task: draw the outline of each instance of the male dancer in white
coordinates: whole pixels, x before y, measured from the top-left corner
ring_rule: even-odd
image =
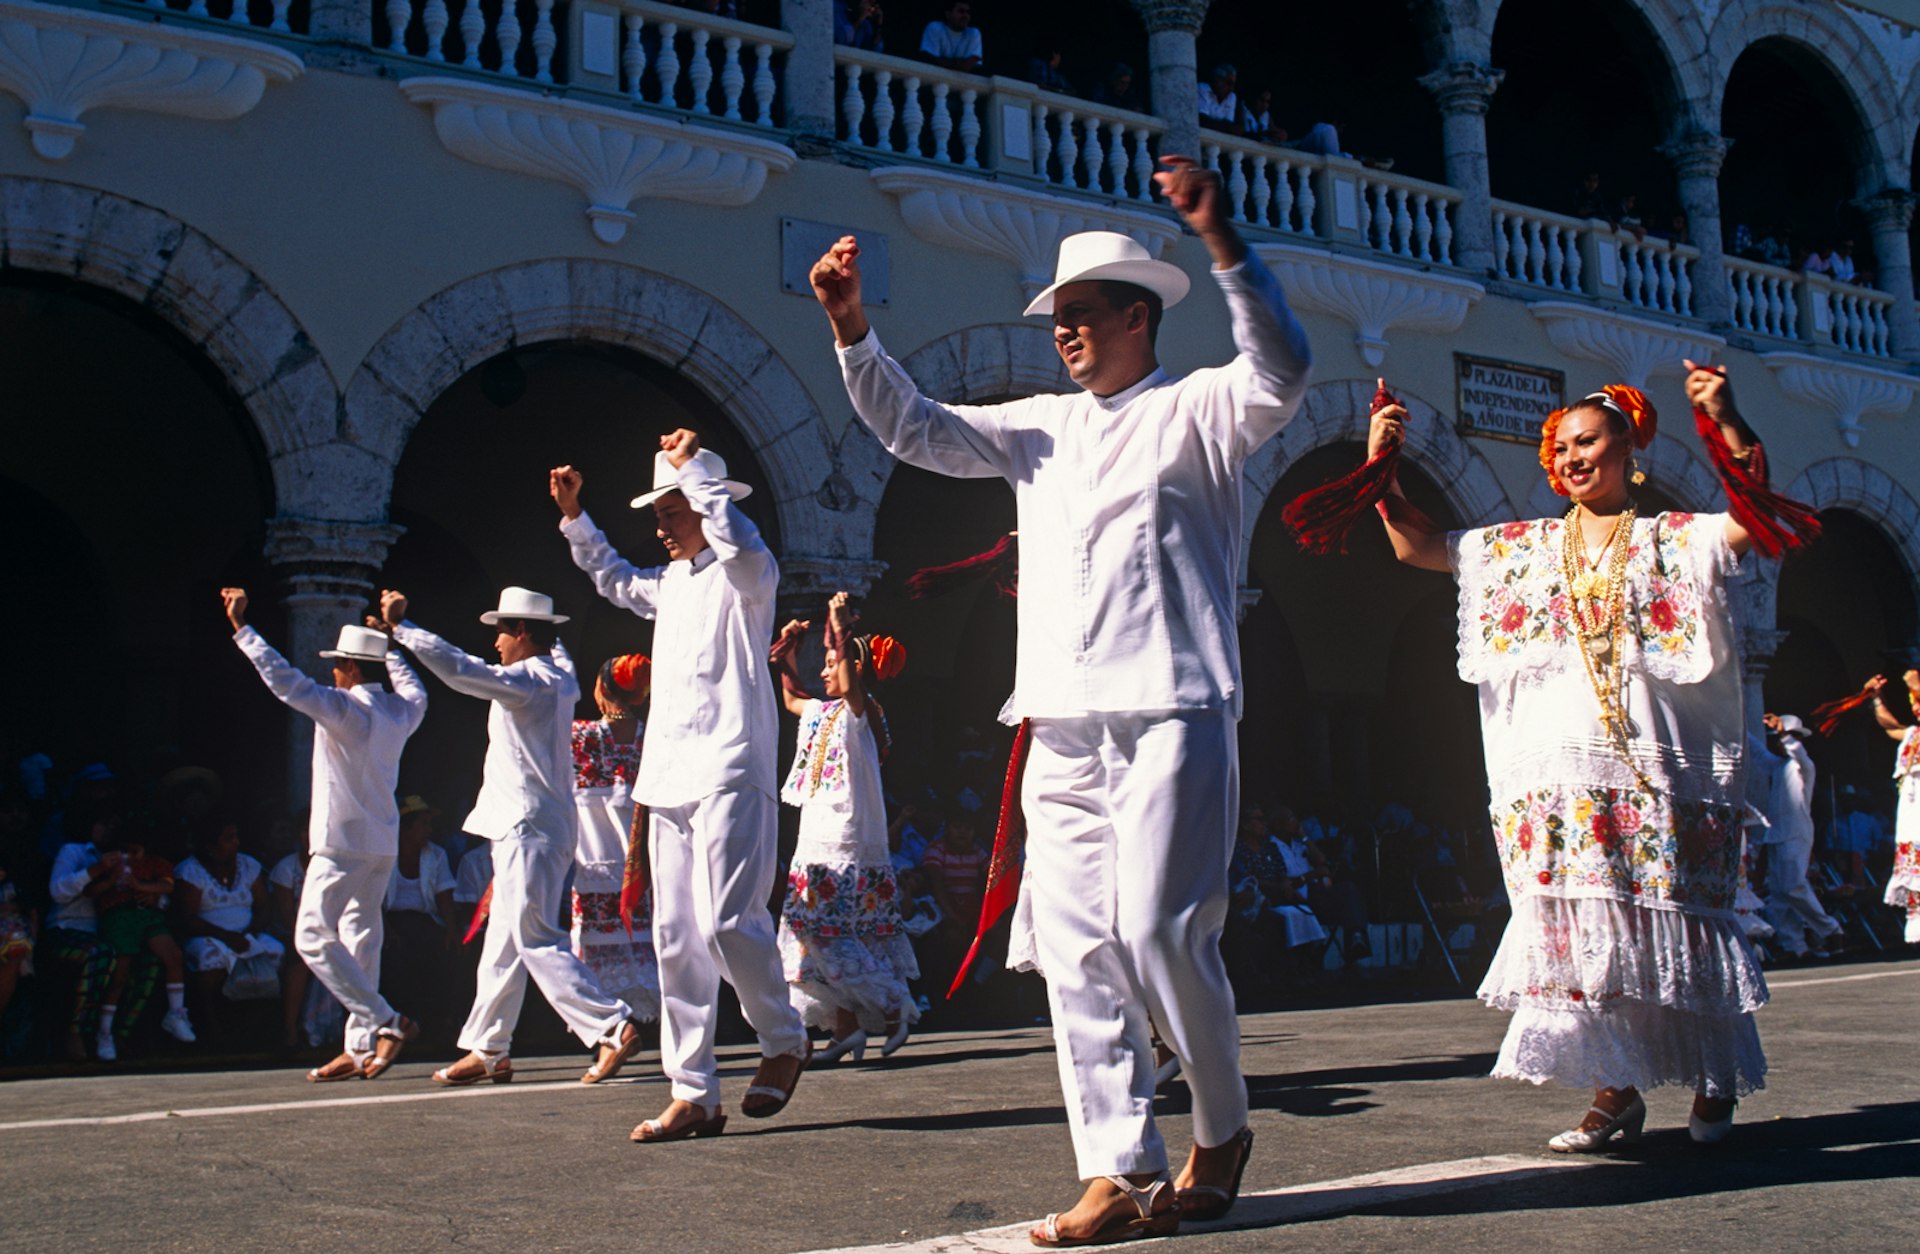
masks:
[[[600,1054],[586,1082],[611,1077],[640,1046],[630,1007],[604,993],[583,963],[571,952],[568,933],[556,924],[577,838],[570,722],[580,691],[572,663],[554,630],[567,617],[554,614],[550,597],[511,586],[501,593],[499,608],[480,616],[482,622],[499,627],[496,646],[502,664],[489,665],[406,620],[407,597],[395,590],[381,592],[381,615],[399,641],[454,691],[491,701],[482,787],[463,829],[492,841],[494,869],[491,903],[479,966],[475,999],[458,1043],[470,1053],[453,1065],[433,1072],[435,1082],[452,1085],[511,1080],[510,1041],[522,1007],[528,975],[574,1034]]]
[[[319,654],[333,660],[333,688],[324,687],[292,665],[244,621],[249,597],[244,588],[226,587],[220,592],[236,641],[275,697],[315,722],[311,778],[311,849],[295,925],[295,946],[308,967],[348,1012],[343,1053],[306,1074],[315,1083],[375,1077],[388,1068],[418,1029],[412,1020],[394,1010],[379,992],[384,900],[397,849],[396,779],[404,744],[422,722],[427,704],[426,690],[382,632],[352,625],[341,627],[336,648]],[[379,682],[379,662],[393,685],[390,692]]]
[[[720,978],[728,980],[760,1042],[762,1059],[740,1109],[749,1117],[769,1117],[784,1108],[798,1083],[810,1047],[803,1022],[789,1003],[768,902],[776,870],[777,810],[775,783],[777,727],[768,655],[779,575],[776,561],[753,523],[731,503],[747,494],[748,486],[727,479],[723,459],[700,448],[697,434],[682,428],[660,439],[652,490],[630,502],[634,509],[652,505],[670,564],[640,571],[622,559],[580,506],[581,474],[570,465],[553,469],[549,483],[574,560],[608,601],[655,621],[651,716],[633,794],[648,808],[653,920],[662,1004],[662,1064],[672,1084],[672,1100],[660,1116],[637,1125],[631,1139],[646,1142],[716,1134],[724,1128],[713,1040]]]
[[[946,406],[924,397],[873,335],[863,310],[856,240],[845,236],[812,268],[812,286],[833,327],[853,409],[900,460],[950,476],[1006,478],[1014,488],[1020,528],[1019,637],[1013,715],[1031,720],[1032,743],[1022,792],[1037,953],[1048,982],[1059,1061],[1080,1176],[1090,1184],[1077,1205],[1034,1230],[1036,1244],[1074,1244],[1171,1231],[1174,1200],[1160,1196],[1169,1160],[1151,1116],[1155,1073],[1148,1016],[1179,1058],[1192,1090],[1195,1146],[1176,1184],[1182,1214],[1212,1218],[1232,1204],[1251,1143],[1232,995],[1219,952],[1238,793],[1236,723],[1241,711],[1235,612],[1243,463],[1293,416],[1306,384],[1310,351],[1277,283],[1230,226],[1217,177],[1177,157],[1154,180],[1210,252],[1240,353],[1229,365],[1174,379],[1159,367],[1153,342],[1162,309],[1187,293],[1187,277],[1125,236],[1093,231],[1063,240],[1055,280],[1025,312],[1051,316],[1059,355],[1082,392],[982,406]]]
[[[1778,738],[1782,753],[1771,764],[1768,806],[1769,838],[1765,915],[1782,950],[1795,957],[1808,954],[1807,934],[1811,932],[1818,944],[1842,933],[1844,927],[1826,912],[1807,881],[1815,834],[1812,812],[1816,769],[1804,745],[1808,732],[1798,716],[1764,714],[1765,727]]]

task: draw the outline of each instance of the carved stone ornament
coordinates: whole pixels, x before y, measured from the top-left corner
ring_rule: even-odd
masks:
[[[1395,329],[1442,334],[1459,329],[1468,310],[1486,293],[1482,283],[1344,254],[1279,244],[1259,244],[1255,250],[1280,281],[1293,305],[1340,319],[1356,329],[1355,344],[1368,367],[1380,367],[1389,346],[1387,333]]]
[[[1875,413],[1900,414],[1909,409],[1920,386],[1920,378],[1887,370],[1839,362],[1802,353],[1786,351],[1761,354],[1761,360],[1773,372],[1783,391],[1795,400],[1832,412],[1838,431],[1848,447],[1858,447],[1862,435],[1860,418]]]
[[[1158,259],[1181,233],[1171,218],[987,182],[975,177],[910,167],[885,167],[870,173],[876,187],[897,199],[902,216],[915,235],[934,245],[959,248],[1006,260],[1015,266],[1021,288],[1029,300],[1051,282],[1060,241],[1070,234],[1092,230],[1114,231],[1133,237]]]
[[[1542,324],[1554,348],[1569,356],[1609,365],[1614,381],[1643,389],[1654,374],[1683,375],[1685,359],[1704,363],[1727,342],[1713,334],[1571,302],[1545,301],[1528,305],[1529,311]]]
[[[398,87],[410,102],[431,107],[437,134],[448,151],[473,163],[568,183],[587,197],[586,213],[595,235],[606,244],[619,243],[635,216],[628,206],[640,198],[659,198],[726,206],[748,205],[761,191],[769,171],[786,172],[798,158],[791,148],[772,141],[596,105],[532,96],[520,89],[496,87],[461,79],[425,77],[404,80]]]
[[[81,115],[98,108],[121,108],[212,120],[229,120],[244,115],[258,103],[269,81],[288,82],[305,72],[299,57],[262,43],[24,0],[0,0],[0,89],[19,97],[28,107],[24,123],[36,153],[49,160],[65,159],[86,129]]]

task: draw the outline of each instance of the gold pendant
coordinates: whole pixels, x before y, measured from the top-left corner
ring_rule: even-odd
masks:
[[[1608,637],[1603,635],[1591,638],[1587,642],[1587,648],[1589,653],[1596,658],[1603,657],[1611,651],[1611,643]]]
[[[1570,590],[1574,597],[1585,600],[1592,600],[1597,598],[1604,586],[1604,580],[1595,572],[1583,572],[1572,579]]]

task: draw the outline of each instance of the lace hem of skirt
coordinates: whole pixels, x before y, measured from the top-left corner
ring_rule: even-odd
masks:
[[[842,936],[824,939],[796,930],[783,921],[778,936],[783,968],[790,987],[790,1002],[810,1026],[832,1029],[837,1011],[851,1011],[867,1032],[886,1032],[888,1019],[916,1022],[919,1014],[908,982],[921,974],[910,942],[904,935],[861,938]]]
[[[1492,1073],[1494,1077],[1585,1089],[1634,1087],[1643,1091],[1674,1084],[1714,1098],[1743,1097],[1764,1087],[1767,1064],[1752,1014],[1703,1015],[1658,1005],[1624,1004],[1600,1012],[1524,1006],[1514,1014]]]

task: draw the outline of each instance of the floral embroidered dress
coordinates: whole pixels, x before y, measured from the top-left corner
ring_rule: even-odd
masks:
[[[629,929],[620,912],[620,897],[635,806],[631,790],[638,766],[643,730],[638,729],[632,743],[622,743],[612,735],[612,724],[601,720],[577,720],[571,725],[575,772],[574,797],[579,833],[576,849],[573,897],[572,948],[607,994],[625,1001],[643,1022],[659,1017],[659,980],[651,930],[650,899],[644,896]]]
[[[1763,1088],[1766,1064],[1751,1013],[1768,999],[1764,978],[1734,916],[1744,806],[1741,672],[1725,583],[1737,564],[1725,540],[1725,516],[1673,513],[1634,520],[1628,561],[1622,707],[1630,719],[1628,763],[1605,729],[1567,608],[1562,567],[1563,520],[1546,519],[1451,534],[1449,556],[1459,582],[1460,674],[1479,689],[1493,828],[1514,913],[1479,995],[1490,1005],[1515,1012],[1493,1075],[1581,1087],[1688,1085],[1719,1099]]]
[[[836,1009],[850,1010],[867,1032],[885,1032],[888,1018],[919,1018],[907,981],[920,975],[911,944],[902,924],[898,890],[890,860],[878,748],[868,720],[837,700],[808,702],[801,717],[798,750],[780,799],[802,810],[798,842],[791,862],[778,939],[792,1003],[810,1025],[833,1029]]]
[[[1887,904],[1905,909],[1907,915],[1904,936],[1907,943],[1920,945],[1920,725],[1907,728],[1898,750],[1894,777],[1898,791],[1895,824],[1895,857],[1885,896]]]

